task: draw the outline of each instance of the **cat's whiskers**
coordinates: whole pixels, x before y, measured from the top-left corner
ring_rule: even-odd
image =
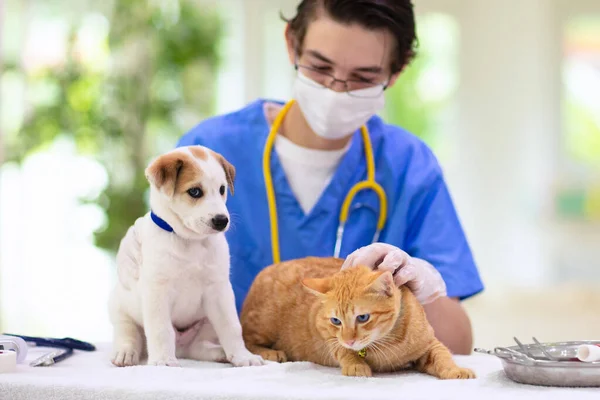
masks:
[[[391,335],[387,335],[378,339],[375,341],[374,342],[382,344],[390,345],[394,345],[400,343],[401,341],[399,337]]]
[[[402,342],[401,337],[397,335],[392,334],[388,334],[376,340],[371,344],[379,346],[385,350],[389,350],[392,354],[396,353],[398,349],[397,345]],[[384,354],[388,354],[385,351]]]
[[[329,354],[330,350],[327,341],[321,341],[319,347],[316,349],[314,350],[317,351],[319,353],[319,357],[324,360],[324,358],[325,360],[328,352]]]
[[[332,353],[331,345],[335,343],[336,339],[318,340],[313,340],[309,348],[314,348],[314,353],[318,354],[320,359],[325,360],[327,357],[332,358]],[[308,346],[306,342],[300,342],[295,345],[290,349],[289,353],[292,355],[296,348]]]
[[[339,349],[341,346],[338,339],[334,337],[326,340],[323,343],[324,349],[327,353],[327,357],[331,360],[329,361],[335,361],[336,359],[335,354],[334,356],[334,351]]]
[[[373,350],[373,353],[377,360],[376,360],[379,364],[383,364],[382,359],[382,354],[383,356],[381,349],[374,343],[373,343],[369,345],[369,350]]]
[[[376,352],[381,353],[381,354],[385,359],[385,360],[390,367],[393,367],[394,363],[393,362],[389,357],[386,351],[386,350],[390,349],[391,346],[387,345],[389,344],[373,342],[370,346],[374,346],[372,348],[376,350]],[[381,345],[382,347],[379,346]]]

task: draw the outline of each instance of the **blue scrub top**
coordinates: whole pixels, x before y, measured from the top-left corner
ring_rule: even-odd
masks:
[[[376,180],[385,190],[388,200],[388,218],[379,240],[399,247],[412,256],[425,259],[438,269],[446,283],[448,296],[464,299],[483,291],[483,285],[437,160],[428,146],[415,136],[398,127],[387,124],[378,116],[373,116],[367,124],[373,146],[376,168]],[[272,261],[268,207],[262,168],[263,150],[270,128],[263,111],[264,100],[260,99],[235,112],[206,119],[181,138],[176,146],[197,145],[206,146],[221,154],[236,167],[235,195],[228,197],[228,208],[231,214],[232,226],[227,233],[231,254],[231,280],[239,313],[254,277]],[[366,177],[366,167],[360,131],[356,131],[350,148],[341,161],[331,181],[310,213],[306,216],[291,189],[276,153],[272,152],[271,165],[278,215],[281,261],[310,256],[332,257],[342,202],[352,186]],[[351,213],[346,225],[341,250],[341,257],[345,257],[356,249],[371,243],[377,225],[378,196],[372,191],[361,191],[357,195],[352,203],[364,205]]]

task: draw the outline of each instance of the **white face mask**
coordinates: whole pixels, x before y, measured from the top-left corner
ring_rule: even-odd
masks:
[[[307,122],[313,131],[322,138],[333,140],[343,138],[353,134],[359,128],[367,122],[371,117],[384,108],[385,100],[381,87],[375,87],[353,91],[354,97],[345,92],[337,92],[310,80],[299,71],[294,84],[293,94]]]

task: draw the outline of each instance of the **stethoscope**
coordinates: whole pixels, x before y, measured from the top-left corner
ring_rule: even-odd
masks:
[[[378,197],[380,205],[377,226],[372,242],[377,242],[387,219],[387,201],[384,189],[375,180],[375,165],[372,146],[367,128],[364,124],[361,128],[361,133],[364,145],[364,150],[367,169],[367,179],[359,182],[353,186],[347,194],[342,205],[339,219],[339,223],[336,234],[336,240],[334,250],[334,257],[339,258],[345,226],[351,211],[351,205],[353,200],[357,193],[363,190],[374,190]],[[270,168],[270,162],[272,151],[276,136],[279,131],[282,122],[285,116],[295,101],[291,99],[282,109],[278,114],[273,123],[265,145],[263,156],[263,172],[268,201],[273,263],[280,263],[280,258],[279,237],[275,193]],[[352,210],[367,206],[363,204],[357,204]]]

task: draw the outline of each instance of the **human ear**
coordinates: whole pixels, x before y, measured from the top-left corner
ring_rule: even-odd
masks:
[[[292,31],[289,22],[286,26],[284,33],[288,55],[291,65],[295,65],[297,61],[296,58],[298,56],[297,51],[297,41],[295,36]]]

